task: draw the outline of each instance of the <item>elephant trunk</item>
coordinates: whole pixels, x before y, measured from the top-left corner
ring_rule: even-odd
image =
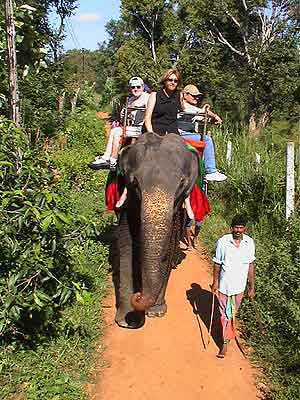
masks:
[[[161,188],[157,187],[150,192],[142,192],[141,223],[141,234],[142,252],[141,256],[142,268],[142,285],[143,289],[142,293],[135,293],[131,299],[131,303],[134,309],[141,311],[145,310],[156,304],[158,298],[163,288],[167,282],[169,273],[166,260],[168,251],[168,246],[170,241],[173,213],[174,200],[172,196]]]

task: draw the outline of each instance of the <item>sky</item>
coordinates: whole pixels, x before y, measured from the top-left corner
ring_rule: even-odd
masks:
[[[98,43],[103,41],[108,38],[108,37],[105,31],[105,26],[108,21],[113,18],[116,19],[119,15],[120,0],[78,0],[78,7],[75,13],[76,14],[67,20],[66,27],[66,34],[67,36],[63,44],[65,50],[77,48],[83,48],[93,50],[98,48]]]

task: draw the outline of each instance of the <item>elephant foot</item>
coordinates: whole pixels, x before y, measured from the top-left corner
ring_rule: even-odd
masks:
[[[149,308],[146,313],[147,317],[153,318],[158,317],[162,317],[166,314],[167,310],[167,304],[165,303],[160,305],[156,305],[154,306]]]
[[[136,329],[140,328],[144,325],[145,321],[145,316],[144,312],[138,311],[125,311],[125,312],[119,308],[117,311],[115,318],[115,321],[119,327],[130,329]]]

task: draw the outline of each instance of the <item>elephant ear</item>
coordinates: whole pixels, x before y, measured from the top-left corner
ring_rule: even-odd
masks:
[[[183,183],[183,194],[185,198],[189,195],[195,183],[199,173],[199,167],[198,158],[196,154],[192,152],[190,152],[187,163],[186,163],[184,167]]]
[[[183,173],[179,187],[177,189],[175,196],[176,201],[174,206],[176,212],[180,208],[183,202],[189,195],[196,181],[199,171],[198,157],[195,154],[190,152],[188,157],[186,158],[183,169]]]

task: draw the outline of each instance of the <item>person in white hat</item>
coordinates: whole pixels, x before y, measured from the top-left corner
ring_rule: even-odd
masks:
[[[94,161],[87,165],[94,170],[105,169],[109,169],[115,172],[117,165],[117,161],[118,153],[120,146],[120,140],[123,132],[123,128],[118,124],[113,124],[109,136],[104,154],[96,157]],[[129,79],[129,87],[131,95],[128,100],[128,106],[135,107],[146,107],[148,102],[149,97],[149,93],[145,92],[144,82],[142,78],[136,76]],[[123,108],[120,114],[121,119],[124,117],[125,109]],[[131,114],[132,119],[134,119],[136,111],[132,111]]]
[[[222,119],[218,115],[214,113],[208,108],[203,107],[203,108],[198,107],[198,102],[203,95],[195,85],[188,84],[190,85],[185,86],[183,90],[183,111],[194,114],[207,112],[208,117],[216,124],[222,124]],[[204,178],[208,181],[224,181],[228,177],[217,170],[216,165],[214,146],[212,139],[209,135],[203,135],[203,141],[205,142],[205,146],[203,154],[206,174]],[[203,120],[205,116],[196,116],[189,121],[183,120],[184,121],[178,120],[178,129],[181,136],[195,140],[200,140],[200,135],[194,132],[194,122]]]

